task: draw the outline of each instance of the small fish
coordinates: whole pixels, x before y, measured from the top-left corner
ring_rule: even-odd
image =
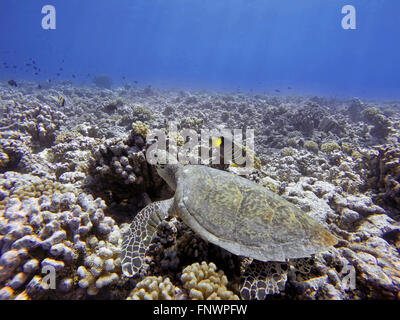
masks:
[[[72,73],[72,78],[76,78],[77,77],[73,74]]]
[[[32,67],[36,70],[39,69],[35,66]]]
[[[50,83],[51,83],[51,79],[48,79],[47,82]]]
[[[246,167],[247,164],[249,168],[250,167],[254,167],[254,153],[248,150],[243,146],[237,143],[234,143],[231,139],[231,141],[224,137],[212,137],[212,147],[222,147],[219,154],[223,157],[225,152],[223,148],[227,145],[231,144],[232,150],[232,158],[227,161],[224,158],[224,162],[232,167]]]
[[[32,64],[36,64],[37,63],[33,60],[32,59]]]
[[[56,76],[60,76],[60,73],[56,73]]]
[[[122,76],[122,79],[125,80],[127,78],[124,76]]]
[[[18,67],[15,65],[13,65],[13,68],[16,69]]]
[[[34,75],[38,75],[38,72],[35,72]]]
[[[136,84],[139,82],[135,80],[133,82]]]
[[[63,97],[60,95],[59,94],[58,100],[58,104],[63,107],[64,105],[65,107],[65,101],[64,97]]]
[[[29,63],[25,63],[26,66],[31,66],[31,64]]]
[[[13,80],[8,80],[8,84],[11,86],[17,87],[17,83]]]
[[[39,83],[37,87],[38,89],[42,89],[42,87]]]
[[[280,93],[281,91],[279,89],[275,89],[275,92]]]
[[[61,67],[60,66],[59,71],[63,71],[63,68]]]
[[[288,85],[288,89],[291,90],[293,88],[289,86]]]

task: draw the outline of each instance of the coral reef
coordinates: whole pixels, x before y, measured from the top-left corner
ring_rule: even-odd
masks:
[[[105,202],[99,198],[95,200],[90,196],[81,193],[77,195],[71,192],[61,193],[51,190],[38,194],[28,193],[31,197],[12,197],[8,199],[0,213],[1,218],[1,259],[0,282],[4,288],[9,287],[15,295],[24,289],[28,297],[37,298],[47,294],[55,294],[61,297],[79,294],[79,291],[70,293],[78,276],[77,286],[89,295],[95,295],[103,288],[114,284],[120,280],[120,251],[118,243],[121,237],[119,228],[111,217],[104,217]],[[43,270],[47,265],[56,271],[58,288],[55,292],[43,288]]]
[[[147,274],[130,280],[122,276],[119,257],[121,236],[128,224],[138,211],[152,201],[169,198],[172,193],[146,159],[146,150],[153,141],[145,140],[153,129],[166,129],[167,121],[176,121],[178,132],[169,132],[169,138],[181,146],[184,142],[178,130],[189,127],[199,133],[202,128],[254,128],[257,169],[243,176],[283,196],[329,228],[340,240],[337,246],[314,257],[315,264],[304,272],[294,270],[300,266],[291,264],[272,295],[260,290],[242,294],[241,298],[294,299],[396,299],[400,290],[399,165],[400,118],[398,102],[369,100],[260,94],[158,89],[150,86],[128,85],[112,88],[112,79],[106,76],[94,77],[93,85],[77,87],[68,82],[44,84],[40,91],[36,83],[21,81],[14,88],[0,82],[0,299],[171,299],[239,298],[242,278],[248,276],[249,288],[258,288],[253,282],[254,273],[242,274],[243,259],[203,240],[174,216],[161,223],[146,258],[148,263]],[[56,289],[46,289],[48,274],[49,269],[56,270]],[[259,269],[273,273],[268,265],[262,264]],[[60,95],[66,100],[62,107],[57,100]],[[220,169],[241,173],[225,167]]]

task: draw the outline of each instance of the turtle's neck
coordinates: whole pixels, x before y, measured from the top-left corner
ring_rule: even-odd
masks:
[[[170,187],[171,189],[176,190],[176,177],[177,173],[182,167],[182,165],[178,164],[169,164],[162,168],[157,169],[158,174],[165,180]]]

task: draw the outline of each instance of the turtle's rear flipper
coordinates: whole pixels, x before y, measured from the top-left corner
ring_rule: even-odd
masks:
[[[271,262],[266,263],[254,260],[245,269],[242,275],[242,283],[240,291],[241,298],[245,300],[264,300],[267,295],[278,294],[285,289],[285,285],[287,280],[287,274],[289,267],[287,263]]]
[[[168,215],[168,211],[172,205],[174,198],[166,200],[152,203],[145,207],[136,215],[131,224],[128,232],[123,236],[121,256],[121,264],[124,275],[128,277],[132,277],[140,271],[145,264],[145,254],[157,230],[157,227],[161,221],[165,219]]]
[[[315,264],[315,259],[312,257],[308,257],[310,258],[306,258],[292,259],[290,262],[291,266],[293,266],[292,272],[293,271],[298,281],[304,281],[309,280],[312,276],[311,272],[312,268]]]

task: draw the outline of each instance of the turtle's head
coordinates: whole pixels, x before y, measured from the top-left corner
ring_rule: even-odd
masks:
[[[160,151],[158,155],[159,157],[156,166],[158,174],[162,177],[173,190],[176,190],[176,175],[178,171],[182,166],[170,153],[164,151]]]
[[[181,166],[178,162],[177,164],[157,164],[156,166],[158,174],[162,177],[173,190],[176,190],[176,175]]]

